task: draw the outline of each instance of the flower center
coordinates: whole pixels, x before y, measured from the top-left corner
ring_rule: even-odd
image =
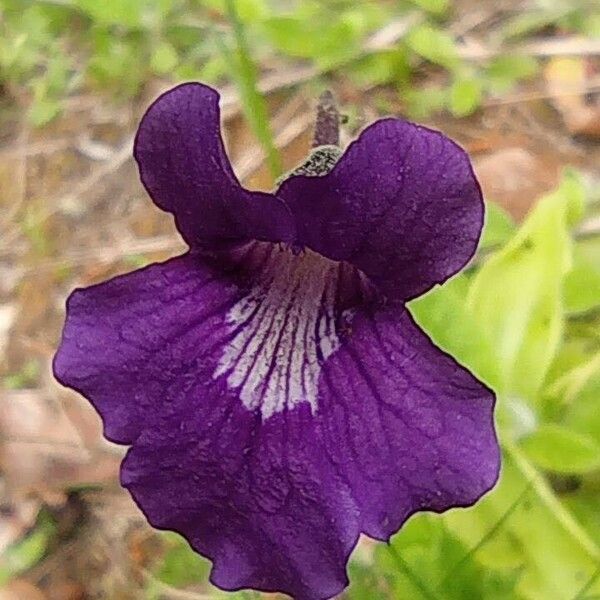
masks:
[[[227,373],[227,385],[237,390],[244,405],[251,410],[259,408],[264,419],[287,408],[292,408],[301,402],[308,402],[313,412],[317,410],[318,383],[321,365],[340,345],[336,328],[336,297],[339,279],[343,274],[344,266],[308,250],[296,254],[290,250],[267,244],[256,244],[265,255],[254,275],[254,284],[249,293],[232,307],[227,316],[227,321],[234,338],[225,348],[213,376],[217,377]]]

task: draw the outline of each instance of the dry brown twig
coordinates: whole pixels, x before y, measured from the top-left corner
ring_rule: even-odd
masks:
[[[106,176],[117,171],[127,162],[132,158],[134,137],[132,136],[124,141],[108,160],[103,162],[78,184],[74,188],[72,191],[64,195],[53,207],[53,211],[56,211],[60,205],[65,204],[83,195],[89,191],[102,180]]]
[[[600,40],[588,38],[574,37],[556,38],[543,39],[528,43],[510,46],[503,45],[493,48],[472,39],[466,40],[458,45],[458,55],[465,60],[472,61],[483,61],[503,55],[523,55],[544,58],[562,56],[566,57],[571,56],[578,57],[600,55]]]
[[[600,91],[600,78],[593,78],[586,86],[566,90],[563,92],[554,92],[536,91],[517,94],[502,98],[495,98],[484,102],[484,106],[498,106],[526,102],[530,102],[544,100],[550,100],[575,96],[583,96],[591,92]]]
[[[64,266],[80,266],[92,261],[102,264],[109,264],[128,255],[157,253],[184,250],[185,246],[179,239],[173,236],[159,236],[138,240],[110,247],[103,246],[93,247],[83,251],[68,254],[59,259],[44,261],[33,266],[20,269],[19,277],[37,274]]]
[[[28,144],[25,150],[25,156],[28,158],[39,155],[44,155],[67,149],[71,146],[71,141],[67,138],[59,138],[59,139],[40,142],[35,142]],[[4,160],[9,159],[16,154],[22,152],[18,138],[16,142],[0,150],[0,160]]]
[[[63,207],[75,202],[82,196],[89,191],[105,177],[118,170],[132,157],[133,141],[133,135],[124,141],[119,149],[115,151],[111,159],[102,163],[98,166],[86,177],[77,184],[74,187],[70,192],[64,193],[47,203],[48,208],[43,211],[37,218],[39,225],[54,215]],[[22,233],[20,229],[15,229],[9,234],[4,236],[2,240],[3,249],[10,248]]]
[[[174,600],[214,600],[214,596],[207,594],[185,590],[173,587],[157,579],[151,572],[144,568],[141,568],[140,570],[145,580],[150,583],[165,596]]]
[[[18,213],[25,201],[27,188],[27,162],[28,156],[27,149],[29,134],[29,129],[26,124],[23,124],[17,141],[15,154],[18,161],[17,167],[15,171],[15,176],[17,192],[2,224],[3,227],[9,227],[12,221]]]

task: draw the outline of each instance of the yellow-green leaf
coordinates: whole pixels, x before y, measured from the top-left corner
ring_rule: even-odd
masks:
[[[413,51],[429,61],[440,65],[450,70],[454,70],[460,63],[458,53],[454,39],[446,32],[438,28],[428,24],[424,24],[418,26],[411,31],[406,39],[406,43]]]
[[[600,242],[597,238],[582,241],[575,249],[573,267],[564,280],[564,295],[567,310],[571,313],[585,312],[600,306]]]
[[[519,573],[515,598],[527,600],[563,600],[576,598],[579,592],[585,588],[590,597],[600,593],[600,578],[594,579],[600,559],[600,551],[597,544],[590,538],[556,496],[535,468],[514,444],[505,442],[502,475],[497,487],[471,510],[451,511],[444,516],[445,523],[471,550],[472,555],[488,569]]]
[[[500,391],[506,394],[515,394],[533,401],[538,393],[561,341],[564,322],[564,313],[562,297],[562,281],[572,264],[572,242],[568,229],[569,218],[581,189],[567,176],[557,191],[541,199],[526,221],[507,245],[485,263],[474,279],[468,298],[468,304],[477,323],[498,358],[501,375]]]
[[[428,294],[410,302],[410,310],[418,324],[427,332],[434,342],[468,368],[479,378],[493,388],[497,388],[499,383],[499,372],[496,358],[486,339],[480,333],[477,324],[469,313],[465,304],[466,291],[469,281],[463,274],[452,279],[440,287],[434,288]]]
[[[524,451],[530,459],[543,469],[560,473],[585,473],[600,467],[600,447],[591,436],[576,432],[556,424],[544,424],[536,431],[523,440],[522,445]]]
[[[157,46],[152,55],[151,60],[151,67],[154,72],[158,74],[166,74],[174,70],[178,63],[178,57],[177,52],[173,46],[167,42],[163,41]]]
[[[450,109],[453,115],[457,117],[464,117],[469,115],[479,108],[482,98],[482,86],[480,80],[472,78],[459,78],[454,81],[450,91]]]

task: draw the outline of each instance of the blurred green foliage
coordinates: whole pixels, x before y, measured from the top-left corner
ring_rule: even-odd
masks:
[[[34,359],[29,359],[25,363],[20,371],[6,375],[3,379],[2,384],[5,389],[24,389],[30,387],[34,387],[38,380],[40,368],[38,360]]]
[[[588,286],[573,284],[574,258],[585,247],[592,257],[600,254],[600,238],[577,241],[573,233],[586,210],[584,205],[587,195],[579,175],[567,171],[558,190],[542,198],[523,224],[510,236],[510,221],[495,208],[488,212],[483,248],[498,247],[488,259],[410,305],[414,315],[436,342],[490,384],[498,395],[497,419],[504,452],[503,472],[499,486],[474,508],[464,511],[452,511],[436,521],[439,528],[447,528],[470,549],[468,561],[484,567],[487,575],[493,574],[515,585],[509,598],[546,599],[594,598],[600,591],[597,507],[600,494],[600,358],[600,293],[591,294]],[[578,261],[576,268],[579,281],[594,281],[598,261]],[[442,563],[450,578],[463,577],[462,573]],[[404,535],[401,531],[394,542],[400,549]],[[470,597],[503,597],[488,592]],[[573,305],[582,311],[568,310]]]
[[[29,568],[33,566],[44,557],[54,535],[56,530],[56,524],[50,515],[43,510],[39,515],[34,529],[26,536],[17,543],[10,546],[3,554],[0,558],[0,588],[13,577],[24,572]]]
[[[223,0],[0,0],[0,81],[13,95],[29,98],[31,121],[40,126],[58,115],[67,94],[84,89],[106,91],[114,100],[134,96],[149,79],[157,76],[173,83],[193,79],[220,85],[236,79],[236,71],[220,48],[236,47],[240,37]],[[312,64],[320,73],[336,69],[337,73],[359,80],[362,86],[386,84],[396,86],[411,116],[422,118],[432,111],[447,110],[457,117],[469,115],[490,95],[505,92],[521,80],[534,76],[538,68],[537,59],[516,54],[470,63],[460,58],[456,40],[458,35],[446,26],[454,8],[449,0],[401,0],[394,2],[296,0],[284,3],[273,0],[236,0],[235,5],[247,45],[239,60],[251,55],[262,63],[290,69],[300,61]],[[517,40],[550,26],[600,36],[600,10],[596,2],[584,0],[537,1],[511,20],[492,45]],[[392,45],[377,50],[364,45],[370,35],[387,24],[406,22],[408,32]],[[423,61],[437,65],[445,74],[437,88],[415,86],[416,76]]]

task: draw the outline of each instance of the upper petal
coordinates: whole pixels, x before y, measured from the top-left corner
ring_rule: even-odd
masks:
[[[321,177],[294,176],[283,182],[277,194],[285,200],[295,216],[299,243],[335,260],[349,261],[364,271],[389,298],[407,300],[423,293],[437,283],[441,283],[460,270],[475,253],[483,223],[483,202],[480,188],[466,153],[441,133],[398,119],[391,118],[378,121],[366,129],[348,149],[330,173]]]
[[[178,228],[185,240],[192,246],[207,246],[223,241],[254,239],[277,241],[292,241],[294,236],[294,224],[288,209],[282,201],[270,194],[246,191],[235,176],[225,151],[220,132],[219,94],[213,88],[197,83],[189,83],[178,86],[159,97],[148,109],[139,126],[134,147],[134,154],[138,163],[141,179],[150,196],[160,208],[173,214]]]

